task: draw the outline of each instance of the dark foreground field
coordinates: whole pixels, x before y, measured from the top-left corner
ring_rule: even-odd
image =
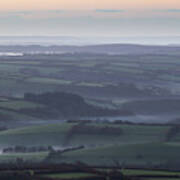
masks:
[[[50,165],[35,164],[37,165],[26,166],[28,165],[21,167],[23,166],[9,167],[5,166],[3,169],[1,166],[0,178],[3,180],[20,180],[18,179],[25,180],[91,180],[89,179],[98,180],[108,180],[106,179],[113,180],[164,180],[162,179],[171,180],[176,180],[180,178],[180,172],[178,171],[171,171],[163,169],[150,169],[130,168],[126,168],[126,169],[118,166],[110,167],[92,167],[85,165],[81,164],[71,165],[73,164]]]

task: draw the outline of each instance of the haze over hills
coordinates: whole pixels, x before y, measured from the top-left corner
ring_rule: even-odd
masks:
[[[6,53],[18,53],[39,54],[43,53],[48,54],[53,54],[72,53],[85,53],[104,54],[115,55],[117,54],[121,55],[140,54],[144,54],[165,55],[179,55],[180,53],[180,46],[172,46],[152,45],[148,45],[128,44],[103,44],[101,45],[88,45],[84,46],[66,45],[53,45],[49,46],[39,45],[0,45],[0,50],[1,56],[6,54]],[[14,55],[12,54],[7,54],[8,55]],[[20,55],[22,54],[18,54],[16,55]]]
[[[180,36],[93,36],[89,37],[83,36],[85,37],[73,36],[0,36],[0,45],[40,45],[44,46],[59,45],[87,45],[108,44],[133,44],[154,45],[171,45],[175,46],[180,44]]]
[[[3,153],[0,157],[1,162],[16,162],[18,157],[27,162],[58,163],[74,163],[78,161],[92,165],[114,165],[114,159],[117,159],[118,163],[124,164],[127,159],[126,165],[132,165],[136,166],[141,165],[145,167],[152,168],[156,166],[168,168],[170,163],[174,168],[179,168],[180,162],[175,160],[179,157],[179,146],[180,132],[179,119],[180,115],[179,111],[180,103],[180,46],[172,45],[155,45],[129,44],[110,43],[87,45],[78,44],[74,45],[52,44],[48,44],[42,39],[38,43],[26,44],[19,42],[19,45],[13,45],[13,43],[0,45],[0,146]]]

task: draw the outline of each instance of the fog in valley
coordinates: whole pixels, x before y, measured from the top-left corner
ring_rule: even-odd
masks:
[[[118,120],[134,122],[155,123],[159,123],[178,122],[180,118],[179,108],[180,104],[180,79],[178,79],[180,72],[180,65],[179,61],[180,53],[180,47],[169,45],[160,45],[120,44],[82,45],[81,46],[73,45],[73,40],[77,38],[63,37],[59,37],[56,43],[54,38],[46,37],[31,38],[29,37],[12,37],[13,45],[7,45],[10,42],[10,37],[0,38],[7,44],[0,46],[1,90],[2,102],[0,107],[5,111],[18,114],[13,117],[13,126],[31,124],[46,123],[80,118],[81,119],[114,121]],[[88,106],[88,105],[111,111],[120,111],[120,113],[113,113],[97,115],[93,113],[79,115],[58,115],[56,116],[46,115],[45,120],[42,114],[34,113],[32,119],[33,108],[28,106],[19,109],[15,111],[5,105],[4,100],[7,104],[22,99],[26,93],[33,93],[38,94],[57,91],[66,92],[79,95]],[[12,118],[7,112],[1,122],[6,124],[6,118],[10,122]],[[22,114],[31,119],[27,121],[22,118]],[[69,41],[69,45],[58,45],[61,41],[65,44]],[[48,42],[53,43],[56,45],[49,45]],[[15,46],[19,39],[20,44]],[[48,43],[43,46],[43,42]],[[7,125],[11,127],[11,122]],[[121,111],[126,112],[124,115]]]

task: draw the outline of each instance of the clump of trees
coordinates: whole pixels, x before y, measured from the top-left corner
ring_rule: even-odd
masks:
[[[76,124],[78,125],[74,125],[69,132],[69,133],[74,134],[88,134],[93,135],[91,134],[107,135],[122,135],[123,133],[122,129],[120,127],[104,126],[87,125],[85,125],[87,124]]]
[[[43,147],[45,146],[36,146],[32,147],[18,146],[14,146],[16,147],[12,147],[4,148],[2,152],[5,153],[29,153],[40,152],[53,151],[53,147],[51,146]]]
[[[70,123],[81,123],[85,124],[88,123],[86,124],[91,123],[95,122],[95,120],[84,120],[74,119],[70,119],[65,122]]]
[[[173,137],[174,138],[179,132],[180,134],[180,125],[175,125],[171,127],[167,133],[166,136],[165,140],[167,141],[171,141]]]
[[[69,93],[59,92],[47,92],[49,93],[36,94],[30,93],[26,93],[24,96],[24,100],[34,102],[40,104],[45,105],[44,107],[31,109],[21,109],[21,111],[27,114],[42,117],[40,116],[47,117],[51,117],[56,118],[60,116],[67,117],[84,117],[111,116],[116,116],[121,115],[125,116],[134,114],[129,111],[125,110],[117,110],[105,108],[103,108],[91,105],[85,102],[85,101],[81,96]]]
[[[62,154],[67,152],[74,151],[78,150],[83,149],[86,147],[82,145],[83,146],[71,147],[60,150],[54,150],[54,149],[50,151],[47,158],[45,159],[47,160],[51,159],[55,159],[56,157],[59,158]]]
[[[82,134],[91,135],[111,135],[109,136],[114,135],[122,135],[123,133],[122,129],[120,127],[104,126],[99,126],[91,125],[83,123],[79,123],[79,124],[72,126],[72,127],[68,132],[64,141],[64,144],[68,144],[71,139],[76,135],[84,135]]]
[[[123,134],[123,130],[119,127],[105,126],[97,126],[86,123],[82,123],[84,122],[77,124],[73,126],[72,127],[68,132],[64,140],[64,145],[67,145],[72,138],[77,135],[107,135],[111,136],[116,135],[121,135]]]

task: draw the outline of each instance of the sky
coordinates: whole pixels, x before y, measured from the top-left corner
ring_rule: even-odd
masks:
[[[114,37],[119,36],[180,36],[180,0],[106,0],[28,0],[0,0],[0,35],[26,35],[31,36],[35,35],[62,36],[83,36],[87,37],[96,36]]]

